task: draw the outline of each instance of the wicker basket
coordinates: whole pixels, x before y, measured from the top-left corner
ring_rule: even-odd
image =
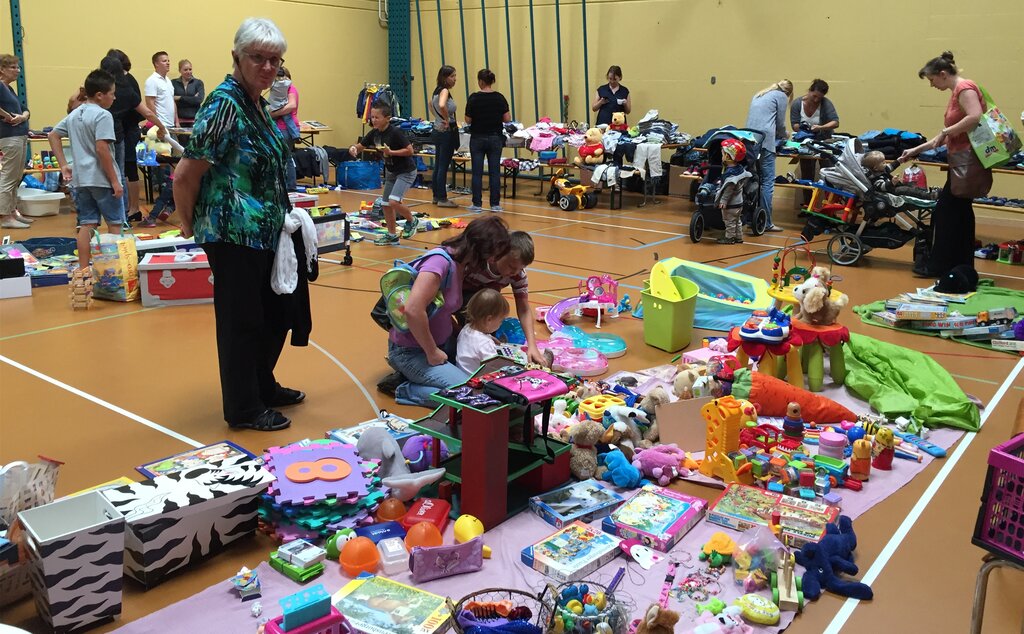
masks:
[[[574,615],[575,626],[573,630],[567,629],[563,630],[567,634],[593,632],[597,624],[602,623],[609,625],[615,634],[622,634],[627,631],[629,611],[622,603],[616,600],[614,593],[608,591],[607,586],[593,581],[567,582],[555,587],[549,585],[547,600],[543,604],[543,623],[548,627],[552,626],[556,617],[561,613],[562,609],[557,606],[558,599],[566,588],[584,583],[590,588],[591,592],[600,592],[606,595],[606,607],[596,615],[590,616]]]
[[[452,629],[459,634],[464,634],[465,631],[459,621],[459,616],[470,602],[493,602],[510,601],[514,607],[524,606],[530,610],[531,616],[528,622],[544,630],[541,619],[544,608],[544,592],[539,597],[529,592],[515,589],[487,588],[463,597],[457,604],[448,599],[449,608],[452,614]]]
[[[972,543],[997,555],[1024,565],[1024,434],[1020,434],[990,451],[988,461],[989,465]]]

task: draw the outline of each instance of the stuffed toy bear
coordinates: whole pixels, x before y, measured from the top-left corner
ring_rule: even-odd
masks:
[[[599,128],[589,128],[584,135],[586,143],[578,150],[579,155],[575,160],[575,165],[596,165],[604,162],[604,157],[603,134]]]
[[[640,401],[639,408],[646,412],[651,423],[650,427],[644,434],[644,440],[649,441],[653,444],[660,440],[660,432],[656,415],[657,406],[669,403],[671,400],[667,391],[664,387],[659,385],[654,388]]]
[[[852,525],[852,520],[847,516],[841,515],[837,524],[833,523],[826,524],[826,535],[818,543],[807,543],[795,555],[797,563],[806,568],[802,581],[802,590],[806,599],[817,600],[824,589],[843,596],[862,600],[869,600],[873,598],[872,588],[863,583],[840,578],[843,573],[853,575],[858,574],[858,567],[852,562],[852,552],[856,547],[857,540]]]
[[[570,470],[573,475],[580,480],[585,480],[596,476],[598,464],[595,446],[600,440],[605,431],[603,426],[598,422],[589,419],[580,422],[571,428],[570,433],[572,437],[572,446],[570,450]]]
[[[600,474],[600,479],[611,482],[616,486],[623,488],[637,488],[643,481],[640,471],[629,462],[621,450],[616,449],[598,456],[598,464],[605,469]]]
[[[793,311],[793,318],[814,325],[826,326],[835,324],[841,309],[848,304],[848,296],[840,293],[837,299],[833,300],[830,296],[830,289],[818,279],[812,276],[793,289],[793,295],[798,301]]]
[[[609,126],[609,130],[622,132],[626,132],[628,128],[626,121],[626,117],[624,112],[613,112],[611,122]]]
[[[693,388],[695,384],[701,377],[700,371],[693,367],[687,365],[681,366],[673,381],[673,392],[677,398],[684,400],[690,399],[694,397],[694,392]]]
[[[657,604],[652,604],[647,610],[643,617],[639,622],[635,630],[636,634],[672,634],[675,630],[675,625],[679,621],[680,617],[679,613],[662,607]]]

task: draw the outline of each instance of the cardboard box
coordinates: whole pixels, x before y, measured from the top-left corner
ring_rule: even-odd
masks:
[[[213,303],[213,275],[205,252],[181,252],[177,253],[148,253],[139,264],[139,273],[142,304],[147,307],[209,303]]]
[[[578,521],[566,526],[557,532],[521,551],[521,561],[528,566],[560,582],[574,581],[586,577],[618,556],[620,539]]]
[[[609,516],[624,500],[621,495],[594,479],[590,479],[580,482],[574,482],[563,487],[529,498],[529,508],[548,523],[560,529],[574,521],[588,522]]]
[[[126,519],[124,572],[148,588],[158,585],[170,574],[202,560],[218,552],[229,543],[255,532],[257,525],[257,510],[259,498],[273,479],[272,474],[248,456],[236,456],[220,462],[210,463],[148,481],[101,492]]]
[[[32,295],[32,281],[30,277],[26,276],[18,277],[4,278],[0,279],[0,299],[8,299],[22,297],[27,297]]]
[[[646,485],[609,516],[602,521],[602,527],[604,531],[625,539],[638,539],[651,548],[664,552],[670,551],[675,544],[704,517],[707,506],[706,500],[693,497],[665,488],[654,485]]]
[[[33,569],[33,589],[39,614],[55,631],[75,630],[118,615],[122,612],[123,565],[125,538],[125,520],[100,492],[92,492],[60,500],[19,513],[27,537],[26,542]]]

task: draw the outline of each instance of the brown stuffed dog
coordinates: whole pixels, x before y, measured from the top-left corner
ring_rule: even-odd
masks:
[[[673,634],[675,625],[680,620],[680,615],[676,612],[661,607],[657,604],[652,604],[638,624],[635,634]]]
[[[830,290],[820,278],[811,277],[793,289],[793,295],[798,301],[793,311],[793,318],[809,324],[825,326],[835,324],[841,310],[849,301],[845,294],[839,293],[837,299],[833,300],[830,295]]]

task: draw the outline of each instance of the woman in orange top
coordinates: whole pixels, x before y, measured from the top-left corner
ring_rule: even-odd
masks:
[[[960,76],[952,53],[948,51],[931,60],[919,71],[919,77],[928,79],[931,86],[939,90],[950,90],[952,94],[944,114],[944,126],[939,134],[925,143],[904,152],[900,158],[901,163],[912,159],[924,151],[946,145],[952,164],[957,153],[970,153],[969,159],[977,162],[967,135],[976,128],[984,112],[982,95],[975,82]],[[933,242],[927,266],[922,268],[915,266],[914,273],[924,277],[943,277],[958,264],[973,267],[975,232],[975,219],[971,199],[955,196],[951,190],[953,171],[950,171],[932,216]],[[980,162],[975,168],[980,169]]]

